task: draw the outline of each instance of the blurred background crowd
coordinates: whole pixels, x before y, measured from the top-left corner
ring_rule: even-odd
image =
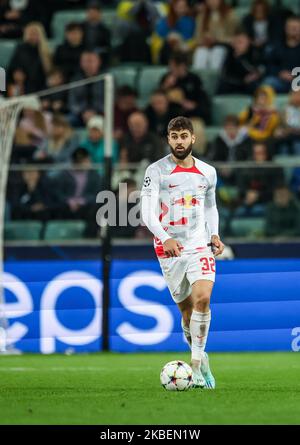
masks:
[[[295,76],[292,72],[300,63],[300,5],[295,1],[256,0],[250,1],[199,0],[137,1],[57,0],[0,0],[0,65],[7,71],[7,88],[2,97],[16,97],[109,72],[113,73],[115,82],[113,164],[113,187],[117,190],[120,181],[127,183],[127,193],[116,193],[119,201],[126,201],[129,192],[139,189],[146,166],[170,152],[166,143],[166,126],[170,119],[179,114],[192,118],[197,139],[193,155],[217,165],[218,175],[217,194],[221,219],[222,236],[283,237],[300,236],[300,91],[291,87]],[[42,97],[42,111],[24,110],[21,114],[14,139],[7,195],[7,240],[24,236],[23,224],[18,226],[18,221],[33,222],[31,236],[47,239],[57,235],[62,226],[57,223],[62,220],[71,222],[65,236],[96,238],[99,229],[95,224],[96,204],[94,195],[103,188],[104,131],[104,83],[98,82]],[[142,238],[151,236],[144,227],[117,227],[112,230],[115,237]],[[31,168],[17,169],[12,167],[31,164]]]

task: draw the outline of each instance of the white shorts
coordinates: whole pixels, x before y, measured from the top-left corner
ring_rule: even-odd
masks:
[[[177,303],[184,301],[191,293],[193,283],[198,280],[206,280],[215,281],[215,258],[209,246],[208,248],[200,252],[196,252],[188,254],[183,254],[179,257],[162,258],[158,258],[162,271],[164,277],[173,299]]]

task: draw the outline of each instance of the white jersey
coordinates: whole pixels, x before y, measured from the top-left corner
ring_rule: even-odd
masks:
[[[215,199],[215,190],[217,178],[215,168],[193,156],[194,166],[190,168],[184,168],[174,163],[171,153],[148,167],[146,171],[141,196],[141,205],[142,219],[154,236],[154,245],[157,257],[165,257],[162,244],[169,238],[173,238],[183,244],[182,254],[196,252],[206,248],[211,235],[218,235],[218,214]]]

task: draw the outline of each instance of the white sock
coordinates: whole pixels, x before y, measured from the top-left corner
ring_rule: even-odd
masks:
[[[209,329],[211,317],[211,311],[204,313],[193,310],[190,323],[190,332],[192,339],[192,360],[200,361],[206,345]]]

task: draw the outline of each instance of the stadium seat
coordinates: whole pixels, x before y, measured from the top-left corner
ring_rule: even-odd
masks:
[[[276,105],[280,112],[281,111],[282,111],[287,104],[288,102],[288,94],[277,94],[276,97]]]
[[[213,96],[216,90],[216,89],[220,74],[220,72],[215,70],[202,70],[192,69],[192,71],[200,77],[203,83],[204,89],[209,96]]]
[[[282,6],[292,10],[295,14],[299,14],[300,10],[300,8],[299,3],[294,0],[281,0],[281,2]],[[275,4],[276,4],[276,0],[272,0],[272,3]]]
[[[62,42],[64,38],[64,30],[66,25],[71,22],[83,22],[86,17],[86,10],[75,10],[71,11],[67,10],[65,11],[60,11],[55,13],[52,22],[52,36],[60,42]],[[102,19],[104,24],[112,31],[114,31],[114,26],[116,22],[117,16],[117,12],[113,9],[102,9]]]
[[[117,19],[117,14],[115,9],[103,9],[102,12],[102,20],[105,25],[111,30],[113,30]]]
[[[295,167],[300,165],[300,156],[283,154],[279,154],[274,156],[273,161],[278,164],[281,165],[284,171],[284,175],[286,183],[290,182],[292,176],[293,170]]]
[[[69,221],[61,220],[63,221],[56,220],[58,221],[52,221],[47,223],[45,231],[44,240],[75,240],[84,238],[83,234],[86,225],[85,221],[77,220],[73,221]]]
[[[152,93],[155,89],[159,87],[160,80],[163,76],[169,69],[165,66],[145,66],[141,71],[139,76],[138,85],[138,89],[140,100],[145,104],[147,103]]]
[[[251,97],[244,95],[226,95],[222,96],[217,96],[213,98],[213,109],[212,113],[213,121],[213,125],[222,125],[226,116],[230,114],[237,115],[251,103]]]
[[[250,5],[248,4],[249,5],[239,6],[234,8],[235,13],[238,19],[242,21],[244,17],[248,14],[249,14],[250,9]]]
[[[290,9],[296,13],[299,13],[299,6],[295,0],[281,0],[281,5]],[[249,0],[238,0],[238,8],[244,6],[249,8]],[[269,0],[269,4],[273,6],[279,5],[278,4],[278,0]]]
[[[64,35],[65,27],[68,23],[73,22],[81,22],[85,20],[86,14],[86,10],[75,10],[69,11],[60,11],[55,13],[52,20],[52,34],[56,40],[60,43],[64,41]]]
[[[223,204],[229,205],[233,202],[237,200],[239,195],[239,191],[238,187],[234,186],[223,185],[219,185],[217,189],[218,196],[221,200]]]
[[[5,240],[12,240],[10,241],[19,240],[41,240],[41,234],[43,223],[39,221],[33,221],[31,220],[25,221],[15,221],[5,222],[4,235]]]
[[[117,88],[118,87],[125,85],[132,86],[130,87],[136,88],[137,79],[138,73],[138,69],[134,66],[119,66],[121,67],[116,67],[111,69],[110,72],[114,77]]]
[[[244,218],[238,217],[240,218],[232,218],[230,225],[230,231],[232,236],[238,237],[257,238],[263,236],[264,232],[265,222],[265,218]]]
[[[205,133],[206,141],[209,142],[213,141],[215,138],[219,133],[221,129],[220,127],[216,126],[208,126],[210,127],[205,127]]]
[[[0,44],[1,48],[0,53],[0,67],[5,68],[5,70],[8,66],[17,45],[19,43],[18,40],[8,40],[3,39]]]

